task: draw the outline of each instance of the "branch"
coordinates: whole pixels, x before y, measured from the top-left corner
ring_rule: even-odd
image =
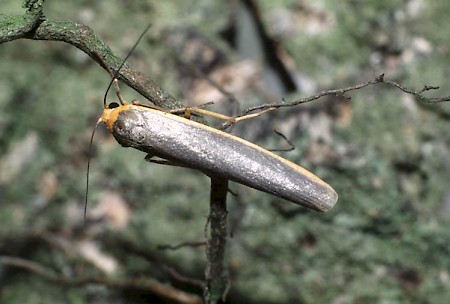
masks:
[[[61,41],[73,45],[84,52],[106,70],[111,69],[115,74],[123,59],[115,56],[109,47],[96,35],[92,29],[85,25],[73,22],[57,20],[50,20],[45,18],[42,12],[42,0],[30,7],[25,15],[21,16],[12,16],[0,15],[0,44],[19,39],[45,40],[54,41]],[[129,65],[125,64],[120,71],[118,78],[126,84],[134,89],[153,103],[159,107],[172,109],[182,107],[180,103],[172,96],[163,90],[149,78],[137,71]]]

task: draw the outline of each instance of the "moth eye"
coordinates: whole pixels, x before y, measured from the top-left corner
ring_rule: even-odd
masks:
[[[119,104],[115,102],[113,102],[109,104],[108,107],[110,109],[116,108],[119,107]]]

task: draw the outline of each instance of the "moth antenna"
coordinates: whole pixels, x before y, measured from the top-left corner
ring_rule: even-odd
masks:
[[[97,127],[101,121],[100,119],[99,119],[94,128],[91,135],[89,149],[87,166],[86,183],[85,199],[84,216],[84,226],[86,225],[87,207],[88,203],[89,185],[90,162],[91,161],[92,151],[93,141],[96,129],[97,129]]]
[[[114,82],[114,89],[119,100],[122,105],[126,104],[125,103],[120,93],[120,91],[117,78],[121,69],[124,65],[127,60],[135,49],[145,34],[151,26],[150,23],[141,34],[115,73],[111,70],[102,57],[96,54],[96,56],[107,71],[111,75],[112,79],[109,84],[106,91],[103,99],[104,109],[107,109],[108,107],[106,99],[110,89]],[[84,225],[86,225],[87,210],[89,189],[89,184],[90,164],[92,153],[93,140],[97,127],[101,121],[99,118],[92,132],[90,140],[88,159],[87,165],[86,182],[85,200],[84,215]]]
[[[123,104],[124,106],[124,101],[120,93],[118,84],[117,83],[117,78],[119,75],[121,69],[124,65],[135,49],[145,34],[151,26],[151,24],[149,24],[141,34],[121,64],[117,70],[113,75],[112,71],[108,68],[107,67],[108,72],[112,75],[112,79],[109,84],[105,93],[103,101],[104,105],[104,108],[107,108],[107,101],[106,103],[107,96],[112,85],[113,85],[114,82],[115,84],[114,88],[117,96],[122,106]]]

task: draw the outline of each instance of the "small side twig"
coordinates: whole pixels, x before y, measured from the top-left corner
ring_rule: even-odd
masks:
[[[196,279],[187,277],[181,274],[174,269],[170,267],[166,266],[164,266],[164,268],[172,278],[180,282],[186,283],[199,287],[203,288],[205,284],[205,282],[201,280]]]
[[[202,303],[202,299],[196,295],[191,294],[175,288],[171,286],[161,283],[154,279],[144,278],[122,279],[116,280],[105,277],[95,277],[71,278],[57,274],[41,265],[35,262],[17,257],[5,256],[0,256],[0,264],[5,265],[22,268],[57,284],[72,286],[83,286],[93,284],[102,285],[111,288],[122,288],[120,289],[133,288],[147,290],[159,296],[179,303],[190,304],[198,304]]]
[[[197,241],[183,242],[176,245],[158,245],[157,248],[159,250],[176,250],[185,247],[195,247],[204,246],[208,243],[207,242],[203,240],[201,241]]]
[[[259,111],[271,108],[275,108],[290,107],[310,102],[325,96],[342,96],[348,99],[352,99],[345,93],[352,91],[361,89],[373,85],[381,83],[390,86],[395,87],[408,94],[413,95],[421,101],[425,103],[438,103],[450,101],[450,96],[430,98],[425,97],[422,93],[432,90],[436,90],[440,88],[437,86],[425,86],[420,90],[416,90],[408,88],[392,80],[386,80],[383,73],[374,79],[359,84],[339,89],[325,90],[310,96],[304,98],[300,98],[290,102],[286,102],[286,101],[262,104],[248,108],[242,112],[239,116],[243,116],[255,111]]]

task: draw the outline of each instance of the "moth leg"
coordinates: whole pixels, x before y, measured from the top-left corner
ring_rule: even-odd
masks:
[[[113,80],[114,91],[115,89],[116,95],[117,95],[121,105],[123,105],[127,104],[124,100],[120,92],[120,89],[118,84],[118,80],[119,79],[115,78]]]
[[[174,165],[170,161],[162,159],[157,159],[153,158],[156,156],[149,154],[148,153],[145,157],[145,161],[152,163],[160,164],[165,165]]]
[[[131,102],[134,106],[135,105],[148,108],[158,110],[165,112],[167,111],[159,107],[153,105],[145,104],[142,103],[136,100],[134,100]]]
[[[272,111],[276,109],[275,107],[271,107],[271,108],[266,109],[259,112],[245,115],[241,116],[235,118],[236,123],[237,122],[248,119],[255,118],[265,113]]]
[[[189,107],[182,109],[178,109],[170,111],[172,113],[177,113],[184,112],[184,117],[189,119],[191,117],[191,113],[201,114],[207,116],[222,120],[227,121],[231,123],[235,123],[244,120],[248,119],[255,118],[267,112],[275,110],[277,108],[269,108],[256,113],[249,114],[237,117],[232,117],[211,111],[199,108],[200,107]]]
[[[208,105],[212,104],[212,102],[209,102],[196,107],[190,107],[175,109],[168,111],[169,113],[176,114],[182,114],[186,119],[190,119],[192,113],[200,114],[229,122],[233,124],[240,121],[255,118],[265,113],[272,111],[276,109],[275,107],[269,108],[256,113],[248,114],[242,116],[234,117],[229,116],[203,109],[202,108]],[[167,111],[162,108],[141,103],[133,99],[132,104],[153,109],[161,110],[162,111]]]
[[[176,162],[160,158],[155,158],[155,155],[151,154],[147,154],[145,158],[145,161],[152,163],[163,165],[178,167],[189,168],[194,169],[193,167]]]

